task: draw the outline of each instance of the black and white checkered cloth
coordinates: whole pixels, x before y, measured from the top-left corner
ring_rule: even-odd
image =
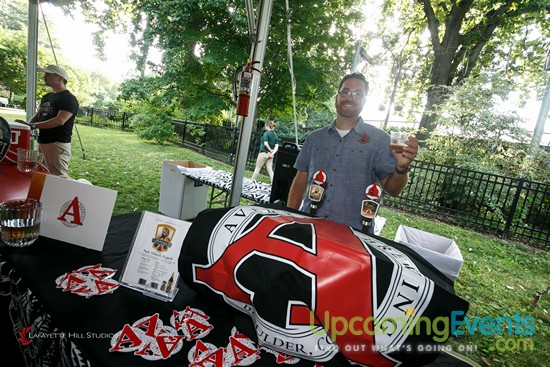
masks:
[[[232,180],[232,173],[221,170],[214,170],[210,168],[186,168],[178,166],[182,174],[192,179],[212,187],[228,192],[231,190]],[[241,197],[263,204],[267,204],[270,202],[271,190],[271,185],[266,183],[255,181],[247,178],[243,178],[243,184],[241,192]]]

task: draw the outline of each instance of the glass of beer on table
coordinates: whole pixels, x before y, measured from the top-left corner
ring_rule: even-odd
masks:
[[[1,239],[6,245],[14,247],[25,247],[30,245],[36,241],[39,236],[41,217],[42,203],[34,199],[27,198],[25,199],[14,199],[5,201],[0,203],[0,227]]]

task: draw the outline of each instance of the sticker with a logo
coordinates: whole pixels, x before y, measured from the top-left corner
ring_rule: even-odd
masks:
[[[227,356],[231,366],[248,366],[252,364],[257,360],[260,359],[260,350],[255,346],[254,342],[245,335],[241,333],[239,333],[235,327],[233,327],[229,338],[229,342],[226,349]]]
[[[359,143],[368,143],[369,141],[369,137],[365,132],[358,140]]]
[[[365,191],[366,196],[371,199],[376,199],[380,198],[381,194],[381,190],[379,186],[376,184],[372,184],[367,187]]]
[[[315,172],[312,179],[313,181],[314,182],[319,185],[323,185],[327,180],[327,176],[324,170],[320,170],[316,172]]]
[[[230,365],[227,354],[224,352],[224,347],[217,347],[210,343],[205,343],[200,340],[197,340],[195,346],[192,347],[188,353],[189,367],[202,367],[206,366],[215,367],[225,367]]]
[[[99,264],[82,267],[76,270],[64,274],[60,276],[55,280],[57,289],[61,289],[65,292],[68,292],[89,298],[96,295],[112,294],[119,286],[119,282],[112,278],[117,271],[114,269],[103,267]]]
[[[299,362],[301,358],[299,358],[282,353],[271,349],[266,347],[262,347],[262,349],[271,354],[275,355],[277,364],[295,364]]]
[[[139,356],[147,360],[155,360],[166,359],[180,351],[183,345],[184,336],[177,333],[176,329],[170,326],[165,326],[160,318],[158,312],[156,314],[139,319],[131,325],[127,324],[111,338],[111,345],[110,352],[133,352],[134,355]]]
[[[169,323],[178,331],[182,332],[186,340],[189,341],[202,338],[209,334],[213,327],[208,321],[209,317],[203,311],[187,306],[185,310],[179,311],[174,310]]]

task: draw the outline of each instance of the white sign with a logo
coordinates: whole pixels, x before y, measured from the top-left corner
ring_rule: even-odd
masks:
[[[40,229],[40,235],[95,250],[102,251],[107,232],[117,195],[117,191],[112,190],[50,175],[46,175],[39,199],[43,205]]]

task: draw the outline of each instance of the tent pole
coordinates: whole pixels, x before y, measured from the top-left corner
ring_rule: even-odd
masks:
[[[36,77],[38,38],[38,13],[39,9],[38,4],[38,0],[29,0],[28,15],[28,25],[27,48],[26,88],[26,121],[29,121],[34,115],[36,111],[36,83],[37,77]],[[31,144],[34,144],[34,140],[31,139]]]
[[[259,72],[253,71],[254,74],[252,84],[250,96],[250,106],[248,116],[242,118],[241,123],[235,163],[230,194],[230,206],[238,206],[240,202],[240,198],[242,190],[242,186],[250,142],[254,123],[256,115],[256,107],[261,76]],[[253,43],[250,58],[251,61],[259,61],[259,69],[262,70],[264,66],[264,58],[272,10],[273,0],[260,0],[259,13],[257,31],[257,38]]]

